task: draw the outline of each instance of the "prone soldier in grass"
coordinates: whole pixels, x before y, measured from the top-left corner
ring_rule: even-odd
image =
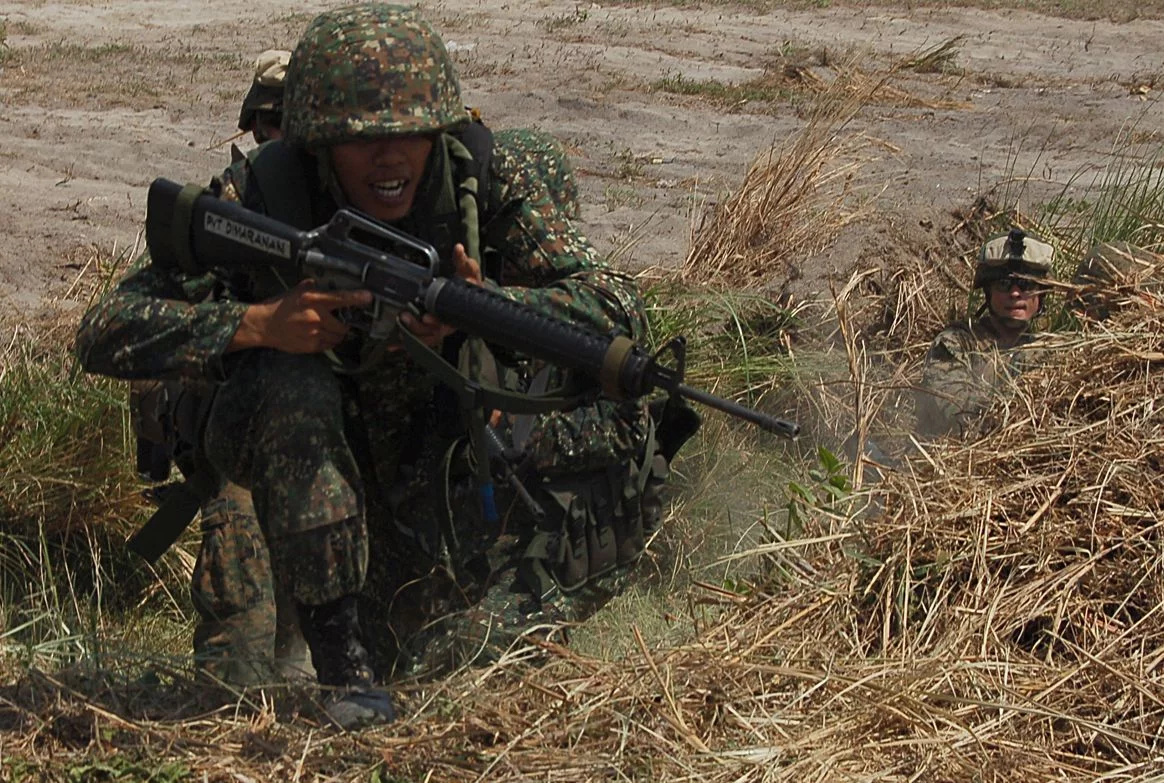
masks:
[[[1031,361],[1029,345],[1034,340],[1033,321],[1044,309],[1055,249],[1051,245],[1016,228],[1006,234],[993,237],[983,245],[978,258],[973,286],[983,291],[984,301],[974,320],[950,325],[934,339],[926,358],[921,386],[916,398],[919,431],[924,435],[965,434],[973,429],[995,395]]]
[[[76,350],[86,370],[126,378],[178,378],[215,387],[199,443],[207,469],[251,492],[256,516],[226,514],[220,542],[244,575],[283,581],[294,603],[320,684],[334,688],[326,709],[331,721],[345,728],[393,719],[392,697],[377,682],[359,611],[371,554],[387,582],[403,586],[423,562],[452,586],[431,608],[445,616],[416,636],[460,662],[463,652],[502,649],[527,628],[575,618],[617,587],[658,515],[657,486],[692,423],[656,429],[644,403],[597,400],[572,409],[516,418],[466,410],[449,402],[448,383],[439,382],[390,336],[380,340],[349,329],[340,312],[370,305],[367,290],[325,291],[309,280],[284,280],[268,269],[188,274],[144,261],[85,315]],[[310,25],[287,64],[282,139],[263,144],[212,185],[219,196],[306,231],[324,223],[341,206],[357,209],[431,244],[455,275],[551,316],[641,339],[646,327],[642,300],[632,279],[611,269],[559,208],[523,144],[492,135],[465,111],[451,60],[439,36],[415,9],[372,3],[324,12]],[[482,524],[472,501],[458,494],[458,476],[474,471],[463,433],[484,417],[501,437],[506,461],[532,491],[539,514],[513,514]],[[402,314],[400,324],[473,377],[521,387],[569,382],[568,374],[490,351],[432,317]],[[431,512],[408,500],[428,493]],[[390,589],[380,599],[390,609],[398,595]]]

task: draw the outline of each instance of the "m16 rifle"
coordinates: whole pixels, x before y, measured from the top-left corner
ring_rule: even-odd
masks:
[[[334,289],[367,289],[374,297],[369,309],[355,318],[353,325],[367,330],[373,337],[386,338],[397,329],[397,317],[401,312],[429,313],[458,330],[520,354],[596,378],[604,395],[615,400],[642,397],[656,390],[701,403],[757,425],[767,431],[793,439],[799,434],[798,425],[684,384],[686,342],[677,336],[652,355],[625,335],[603,335],[570,322],[543,315],[492,290],[440,274],[440,260],[434,247],[352,209],[339,209],[327,224],[306,232],[222,199],[196,185],[185,186],[159,177],[148,188],[146,236],[153,263],[200,275],[215,267],[232,270],[265,264],[289,275],[313,278],[320,287]],[[671,367],[662,362],[669,355]]]

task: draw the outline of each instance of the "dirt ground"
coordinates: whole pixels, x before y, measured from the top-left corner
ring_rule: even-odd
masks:
[[[717,97],[709,84],[742,85],[795,64],[827,80],[839,63],[854,61],[871,74],[958,36],[956,59],[947,73],[899,72],[892,85],[918,100],[870,105],[852,127],[876,140],[879,159],[865,168],[865,185],[880,193],[873,215],[816,258],[805,258],[804,294],[833,270],[845,271],[877,246],[883,258],[906,235],[909,247],[941,248],[954,212],[1012,173],[1030,174],[1048,187],[1084,174],[1107,154],[1120,128],[1133,124],[1140,140],[1157,140],[1163,112],[1156,98],[1164,67],[1164,21],[1149,19],[1121,23],[972,8],[901,8],[820,2],[766,10],[723,3],[671,4],[480,1],[469,3],[424,3],[459,61],[466,101],[481,108],[495,127],[526,125],[547,129],[565,140],[581,176],[584,228],[605,251],[633,244],[622,257],[631,265],[678,264],[687,254],[693,222],[708,204],[737,185],[754,157],[803,126],[808,94],[791,86],[768,101]],[[274,0],[182,2],[175,0],[14,0],[0,11],[0,265],[0,315],[21,314],[66,295],[83,269],[137,247],[147,185],[155,177],[204,182],[224,167],[254,55],[267,47],[290,47],[322,3],[285,4]],[[705,83],[684,96],[664,86]]]

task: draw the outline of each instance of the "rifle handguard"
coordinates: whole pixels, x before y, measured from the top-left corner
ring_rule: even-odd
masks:
[[[437,278],[430,283],[425,294],[424,309],[445,323],[472,335],[561,367],[579,370],[596,379],[601,375],[605,364],[610,340],[576,324],[544,315],[487,288],[471,284],[459,278]],[[627,397],[625,389],[618,397]]]

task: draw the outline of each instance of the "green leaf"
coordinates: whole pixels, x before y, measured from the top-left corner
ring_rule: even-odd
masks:
[[[841,470],[843,466],[840,460],[829,450],[823,446],[818,446],[818,458],[821,464],[829,474],[834,474]]]

